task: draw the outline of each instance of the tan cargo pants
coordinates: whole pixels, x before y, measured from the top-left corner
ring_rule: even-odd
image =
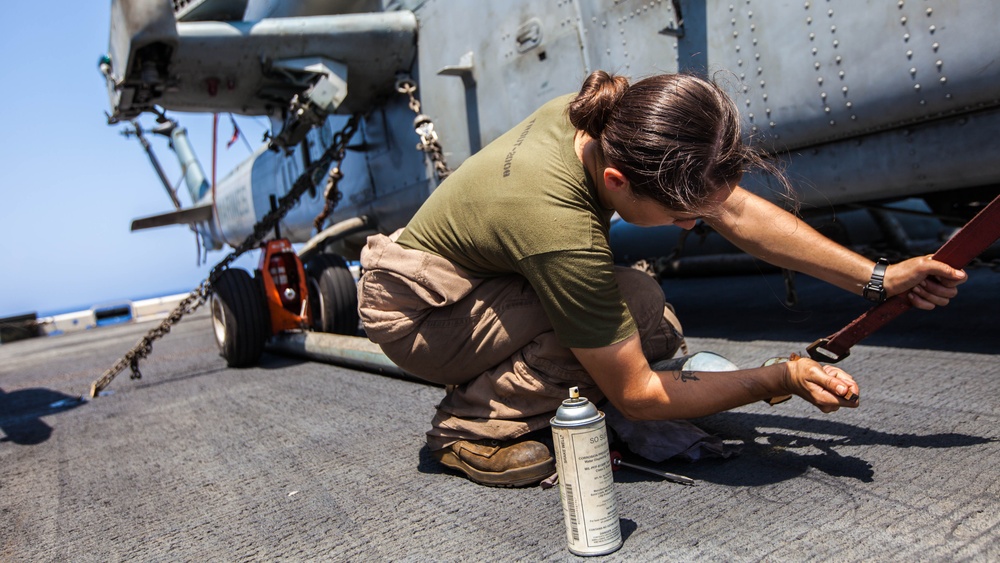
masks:
[[[395,244],[399,231],[392,236],[372,235],[360,255],[363,272],[358,288],[360,316],[368,336],[401,368],[428,381],[449,386],[427,433],[430,450],[438,450],[458,440],[489,438],[505,441],[546,427],[571,386],[579,386],[581,394],[595,403],[605,397],[568,348],[560,345],[535,292],[524,278],[516,275],[486,279],[474,278],[446,259]],[[616,268],[617,280],[640,333],[644,354],[651,362],[672,357],[683,342],[680,325],[657,283],[648,274],[628,268]]]

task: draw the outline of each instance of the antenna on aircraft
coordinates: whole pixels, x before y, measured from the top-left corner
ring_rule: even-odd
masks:
[[[143,148],[173,204],[176,209],[181,209],[182,205],[178,197],[175,189],[173,189],[163,169],[150,144],[144,135],[144,132],[136,118],[128,122],[132,125],[132,129],[125,129],[120,133],[127,138],[134,136],[138,139]],[[169,130],[165,133],[162,132],[163,127],[159,127],[152,132],[159,134],[164,134],[169,136]],[[168,120],[169,128],[172,129],[177,123]]]

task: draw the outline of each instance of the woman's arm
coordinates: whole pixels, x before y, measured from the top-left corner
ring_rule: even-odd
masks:
[[[795,216],[740,187],[736,187],[715,215],[703,219],[727,239],[744,251],[776,266],[801,272],[818,278],[856,294],[861,294],[863,286],[870,280],[875,263],[847,249],[822,235]],[[885,287],[888,294],[893,295],[909,291],[909,297],[916,308],[926,309],[946,305],[957,293],[956,286],[966,280],[966,273],[922,255],[888,267],[885,276]]]
[[[606,396],[626,417],[637,420],[657,420],[694,418],[727,410],[775,396],[797,394],[818,407],[822,412],[832,412],[842,406],[856,407],[859,402],[845,400],[845,396],[856,396],[860,393],[857,384],[851,376],[836,367],[824,366],[805,358],[766,367],[728,372],[703,372],[653,371],[643,355],[638,333],[612,346],[591,349],[573,348],[573,352]]]

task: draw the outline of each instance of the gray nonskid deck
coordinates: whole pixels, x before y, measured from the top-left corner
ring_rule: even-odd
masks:
[[[148,329],[150,325],[121,326],[0,346],[0,468],[0,560],[369,560],[451,561],[570,560],[557,490],[484,488],[440,469],[423,446],[423,434],[443,391],[437,387],[334,366],[268,355],[257,369],[229,370],[217,355],[207,316],[199,313],[156,344],[139,382],[123,374],[110,386],[111,394],[76,406],[58,402],[85,393],[91,382]],[[1000,369],[988,344],[998,329],[979,319],[970,335],[951,330],[924,345],[909,331],[888,332],[872,345],[858,346],[842,365],[862,382],[862,407],[825,415],[797,399],[776,407],[758,404],[698,420],[701,426],[743,446],[742,455],[728,460],[658,464],[663,469],[698,479],[698,487],[684,487],[626,469],[614,474],[625,543],[608,561],[997,560],[1000,556],[1000,477],[994,464],[1000,454]],[[721,298],[710,319],[693,318],[688,327],[691,349],[717,351],[743,367],[802,347],[807,340],[824,334],[807,324],[808,339],[776,339],[766,330],[740,330],[747,310],[755,310],[756,278],[751,277],[742,313]],[[995,312],[999,274],[983,272],[978,295],[937,318],[947,326],[956,317]],[[668,281],[666,290],[676,298],[707,289],[704,280]],[[810,286],[804,288],[823,318],[842,305]],[[709,321],[726,328],[709,337],[703,325]]]

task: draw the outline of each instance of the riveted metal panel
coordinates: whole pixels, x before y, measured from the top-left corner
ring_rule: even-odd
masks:
[[[676,72],[678,68],[677,36],[662,31],[667,30],[677,30],[678,19],[671,0],[578,0],[580,24],[584,40],[588,71],[600,69],[637,79],[654,74]]]
[[[420,25],[419,40],[420,95],[424,112],[434,118],[450,163],[458,164],[468,157],[475,142],[469,143],[469,119],[478,119],[479,144],[487,144],[552,97],[578,90],[584,78],[593,70],[603,69],[637,79],[651,74],[677,71],[677,38],[659,31],[677,26],[678,22],[671,0],[578,0],[486,2],[431,0],[415,8]],[[478,106],[470,117],[467,111],[466,87],[458,76],[438,76],[440,69],[456,65],[471,51]],[[524,38],[537,36],[537,40],[525,42]],[[461,22],[461,29],[455,29],[455,22]]]
[[[722,70],[731,77],[730,90],[737,101],[749,131],[773,150],[785,150],[878,131],[998,104],[1000,91],[1000,36],[995,32],[1000,16],[1000,5],[992,0],[964,0],[960,2],[905,0],[723,0],[708,3],[709,64],[711,69]]]
[[[576,91],[586,74],[577,10],[572,0],[558,0],[549,3],[525,2],[515,10],[506,9],[511,3],[505,3],[503,13],[496,21],[497,27],[498,48],[484,52],[499,69],[511,105],[512,117],[524,117],[555,96]],[[483,120],[483,134],[492,139],[507,131],[512,124],[500,120],[494,121],[488,118]],[[541,35],[536,45],[522,42],[524,30],[539,26]]]
[[[797,201],[806,209],[815,208],[828,209],[832,206],[859,201],[888,200],[964,187],[1000,185],[1000,167],[995,165],[997,149],[996,132],[1000,127],[1000,107],[946,119],[935,120],[801,149],[783,156],[786,172],[795,189]],[[752,191],[771,199],[780,199],[780,189],[770,178],[755,175],[745,177],[742,184]]]
[[[585,75],[585,69],[576,8],[571,0],[541,3],[524,0],[504,2],[484,2],[432,0],[420,6],[416,12],[420,24],[419,43],[419,85],[423,111],[435,120],[449,163],[455,166],[469,156],[472,146],[484,145],[507,130],[550,98],[577,90]],[[459,76],[442,76],[437,73],[446,67],[455,66],[471,51],[473,64],[472,75],[478,107],[470,109],[466,96],[466,85]],[[478,131],[478,140],[469,141],[470,131]],[[469,127],[469,119],[476,120],[478,127]]]

